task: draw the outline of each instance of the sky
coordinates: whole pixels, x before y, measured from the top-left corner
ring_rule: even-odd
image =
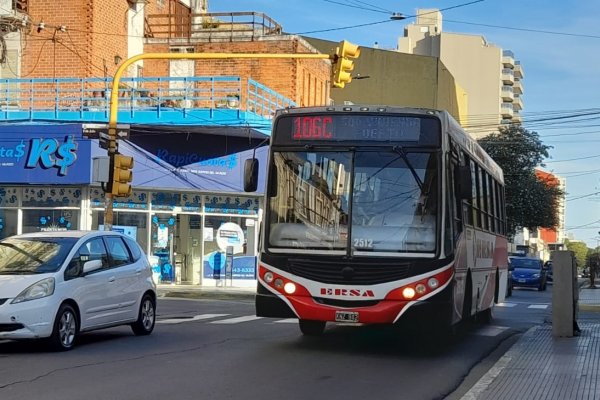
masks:
[[[435,8],[442,10],[444,32],[482,35],[489,42],[500,48],[513,51],[516,60],[520,61],[524,72],[522,98],[524,105],[521,112],[524,128],[538,133],[543,143],[553,147],[543,169],[566,178],[566,233],[574,239],[585,241],[589,247],[596,247],[600,242],[600,33],[599,28],[600,0],[579,0],[572,2],[553,0],[448,0],[444,1],[422,0],[417,1],[335,0],[209,0],[209,12],[251,11],[264,13],[282,26],[284,31],[334,41],[346,40],[364,47],[373,47],[376,42],[381,49],[395,50],[405,26],[415,22],[416,9]],[[390,19],[391,13],[400,13],[409,18],[399,21]]]

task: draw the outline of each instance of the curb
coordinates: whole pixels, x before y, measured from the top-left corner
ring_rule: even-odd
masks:
[[[582,304],[580,302],[578,306],[579,310],[579,311],[596,312],[600,312],[600,305],[588,304]]]
[[[255,300],[255,292],[214,291],[184,290],[158,290],[157,294],[159,298],[173,298],[196,299],[206,299],[229,300]]]

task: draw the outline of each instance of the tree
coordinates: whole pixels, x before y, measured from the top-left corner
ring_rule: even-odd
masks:
[[[567,250],[572,251],[574,254],[577,261],[577,265],[581,268],[585,267],[587,264],[587,259],[589,250],[590,250],[584,242],[576,241],[570,241],[566,238],[565,243]]]
[[[529,131],[519,125],[512,125],[507,127],[501,127],[498,132],[482,138],[478,142],[502,169],[504,173],[507,223],[507,232],[511,235],[519,228],[527,228],[534,231],[539,227],[553,229],[558,225],[558,208],[560,200],[564,193],[557,185],[537,177],[535,173],[535,166],[544,166],[543,161],[548,155],[548,150],[552,147],[543,144],[536,132]]]

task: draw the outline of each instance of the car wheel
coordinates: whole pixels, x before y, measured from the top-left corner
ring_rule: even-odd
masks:
[[[54,323],[52,335],[50,337],[50,344],[55,350],[62,351],[66,351],[71,349],[74,347],[78,330],[78,317],[73,307],[68,304],[62,304],[57,313]]]
[[[305,320],[300,319],[299,322],[299,326],[301,331],[303,335],[310,336],[318,336],[322,335],[325,329],[326,323],[325,321]]]
[[[140,336],[147,335],[151,334],[154,328],[155,324],[155,319],[156,315],[155,310],[155,302],[150,295],[146,294],[142,299],[139,310],[138,317],[137,321],[131,325],[134,334]]]

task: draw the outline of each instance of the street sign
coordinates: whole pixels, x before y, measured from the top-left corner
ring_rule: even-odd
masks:
[[[83,136],[90,139],[102,139],[102,136],[108,137],[108,124],[83,124]],[[118,139],[129,139],[130,135],[130,124],[117,124],[117,132],[116,134]]]

